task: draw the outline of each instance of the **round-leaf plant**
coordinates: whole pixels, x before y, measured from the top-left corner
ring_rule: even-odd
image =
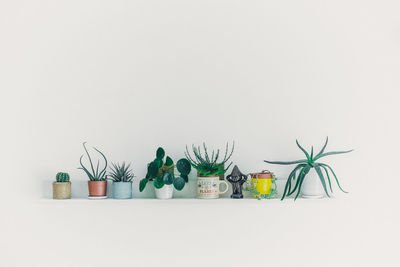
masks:
[[[329,185],[330,191],[333,192],[332,187],[331,180],[329,174],[331,172],[340,190],[347,194],[342,188],[336,175],[332,168],[329,165],[316,161],[326,156],[338,154],[342,154],[351,152],[352,150],[344,151],[324,152],[328,142],[328,137],[327,137],[324,145],[318,154],[314,155],[313,147],[311,148],[311,152],[309,153],[301,146],[296,139],[296,144],[305,155],[306,159],[284,162],[286,161],[269,161],[265,160],[266,163],[282,165],[289,165],[298,164],[291,172],[288,177],[285,187],[283,195],[281,199],[282,200],[287,196],[291,195],[297,191],[295,198],[295,201],[300,193],[303,182],[310,170],[314,168],[320,180],[325,192],[328,197],[330,197],[327,188],[326,182],[327,179]],[[295,184],[292,190],[292,181]],[[324,176],[323,172],[325,173],[326,177],[326,181]]]
[[[141,180],[139,186],[140,193],[144,190],[148,182],[153,181],[154,188],[160,189],[165,185],[169,185],[173,184],[175,188],[179,191],[183,189],[185,185],[188,181],[188,176],[191,170],[191,165],[187,160],[183,158],[178,161],[176,165],[177,169],[181,176],[175,177],[174,172],[174,168],[175,166],[173,161],[168,155],[166,158],[164,163],[165,152],[163,148],[159,147],[156,152],[156,159],[149,163],[147,167],[147,172],[146,177]]]

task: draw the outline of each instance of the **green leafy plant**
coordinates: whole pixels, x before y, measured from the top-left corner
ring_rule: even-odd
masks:
[[[175,177],[174,170],[175,166],[173,161],[168,155],[166,158],[164,163],[165,152],[163,148],[159,147],[156,152],[156,159],[148,164],[146,177],[141,180],[139,186],[140,193],[144,190],[148,182],[153,181],[154,188],[160,189],[165,185],[169,185],[173,184],[175,188],[179,191],[183,189],[185,185],[188,181],[188,176],[191,170],[191,165],[187,160],[183,158],[179,160],[176,165],[177,169],[181,176]]]
[[[110,180],[111,180],[115,182],[131,182],[134,176],[134,175],[131,169],[130,168],[130,164],[126,165],[124,161],[121,165],[118,163],[116,164],[112,163],[111,169],[109,173]]]
[[[70,177],[68,173],[60,172],[59,171],[56,175],[56,182],[70,182]]]
[[[187,146],[186,147],[185,155],[187,159],[190,163],[197,171],[199,175],[206,176],[221,175],[225,173],[229,168],[231,166],[232,162],[225,168],[226,163],[231,157],[233,153],[234,149],[234,141],[232,146],[231,153],[228,153],[229,149],[229,144],[227,143],[224,157],[222,161],[218,162],[220,154],[219,148],[216,152],[213,150],[210,158],[205,142],[203,144],[204,152],[202,153],[200,146],[196,147],[192,144],[193,157],[191,156]]]
[[[86,147],[86,142],[84,142],[83,145],[84,149],[89,161],[90,165],[90,170],[83,165],[82,160],[84,156],[83,154],[80,158],[80,165],[82,166],[77,169],[82,169],[87,175],[90,181],[103,181],[107,179],[106,171],[108,162],[106,158],[103,153],[94,147],[92,148],[95,150],[101,155],[105,162],[104,166],[100,171],[99,168],[100,163],[99,159],[97,162],[96,169],[94,166],[90,155]]]
[[[324,145],[318,154],[314,155],[313,147],[311,148],[311,152],[309,153],[301,146],[296,139],[296,144],[305,155],[306,159],[285,162],[283,161],[269,161],[265,160],[265,162],[272,164],[285,165],[289,165],[298,164],[292,171],[289,175],[286,183],[283,195],[281,199],[282,200],[287,196],[291,195],[297,191],[295,198],[295,201],[300,193],[303,182],[310,170],[313,167],[318,175],[325,192],[328,197],[330,197],[327,189],[326,182],[327,179],[329,186],[331,192],[333,192],[329,172],[333,175],[340,190],[347,194],[342,188],[336,175],[332,168],[328,165],[324,163],[316,162],[318,160],[324,157],[331,155],[348,153],[354,150],[342,151],[328,152],[324,152],[328,142],[328,137],[327,137]],[[292,190],[292,182],[295,183]],[[325,172],[326,180],[325,179],[323,172]]]

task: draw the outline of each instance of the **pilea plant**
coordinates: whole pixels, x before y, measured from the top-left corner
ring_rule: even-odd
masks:
[[[124,161],[121,165],[118,163],[116,164],[112,163],[111,169],[109,173],[110,180],[111,180],[115,182],[131,182],[134,176],[134,175],[131,169],[130,168],[130,164],[126,165]]]
[[[197,171],[199,175],[204,176],[211,176],[224,174],[228,170],[232,163],[232,162],[225,168],[226,163],[231,157],[233,153],[234,149],[234,141],[232,147],[230,154],[229,152],[228,154],[229,148],[228,142],[226,145],[226,148],[224,157],[222,161],[218,162],[220,154],[219,148],[216,152],[213,150],[210,158],[205,142],[204,144],[203,142],[204,156],[201,150],[200,146],[196,147],[192,144],[192,149],[194,156],[191,156],[187,146],[186,147],[185,155],[187,159],[190,163]]]
[[[91,171],[89,171],[83,164],[82,162],[83,154],[80,158],[80,165],[82,166],[77,169],[82,169],[87,175],[90,181],[105,181],[107,178],[106,172],[107,166],[107,160],[103,153],[94,147],[92,148],[95,150],[102,156],[105,162],[104,166],[105,167],[100,170],[99,169],[100,162],[98,159],[97,164],[95,169],[90,155],[86,147],[86,142],[84,142],[83,145],[84,149],[89,161]]]
[[[311,148],[311,152],[309,153],[301,146],[296,139],[296,143],[299,148],[305,155],[306,159],[284,162],[286,161],[269,161],[265,160],[265,162],[272,164],[285,165],[289,165],[298,164],[291,172],[288,177],[285,187],[283,195],[281,199],[282,200],[287,196],[291,195],[297,191],[297,193],[294,199],[296,200],[300,193],[303,182],[309,172],[311,168],[314,168],[320,180],[325,192],[328,197],[330,197],[327,189],[326,182],[323,172],[324,171],[329,185],[330,191],[333,192],[329,172],[333,175],[340,190],[347,194],[342,188],[336,175],[332,168],[328,165],[324,163],[316,162],[318,160],[326,156],[338,154],[342,154],[350,152],[354,150],[341,151],[329,152],[324,153],[326,147],[328,142],[328,137],[327,137],[324,145],[318,154],[314,155],[313,147]],[[296,182],[292,190],[292,182]]]
[[[191,165],[187,160],[183,158],[179,160],[176,165],[177,169],[181,176],[175,177],[174,172],[174,168],[175,166],[173,161],[168,155],[166,158],[164,163],[165,152],[163,148],[159,147],[156,152],[156,159],[148,164],[146,177],[141,180],[139,186],[140,193],[142,192],[146,186],[149,181],[153,181],[154,187],[158,189],[162,188],[165,185],[169,185],[173,184],[176,189],[180,191],[184,188],[186,182],[188,182],[188,176],[191,170]]]
[[[56,182],[60,182],[58,183],[64,182],[68,182],[70,181],[70,177],[68,173],[60,172],[56,174]]]

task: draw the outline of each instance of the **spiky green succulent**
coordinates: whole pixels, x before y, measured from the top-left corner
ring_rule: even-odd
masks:
[[[110,167],[110,171],[108,176],[110,177],[110,180],[113,180],[115,182],[131,182],[134,176],[134,175],[131,169],[130,168],[130,164],[126,165],[124,161],[122,164],[117,163],[117,164],[112,163],[112,166]]]
[[[221,175],[225,173],[231,165],[232,161],[225,169],[226,163],[231,157],[233,153],[234,149],[234,141],[232,146],[231,153],[228,153],[229,149],[229,145],[227,142],[226,146],[224,158],[219,162],[218,162],[220,154],[219,148],[216,152],[213,150],[210,158],[207,147],[204,142],[203,144],[204,153],[202,153],[200,146],[196,146],[192,145],[193,157],[191,156],[187,146],[185,153],[186,158],[190,163],[197,171],[200,175],[204,176]]]
[[[301,146],[296,139],[296,144],[305,155],[306,159],[284,162],[286,161],[269,161],[265,160],[265,162],[272,164],[285,165],[289,165],[298,164],[291,172],[288,177],[285,187],[283,195],[281,199],[282,200],[287,196],[289,196],[293,194],[297,191],[294,199],[296,200],[300,193],[303,182],[310,170],[314,168],[320,180],[325,192],[328,197],[330,197],[327,187],[326,181],[328,181],[330,191],[333,193],[331,180],[329,173],[332,174],[340,190],[347,194],[342,188],[336,175],[332,168],[328,165],[324,163],[316,162],[318,160],[324,157],[331,155],[348,153],[354,150],[342,151],[324,152],[326,147],[328,143],[328,137],[327,137],[324,145],[318,154],[314,155],[313,147],[311,148],[311,152],[309,153]],[[292,190],[292,182],[295,184]]]
[[[59,171],[56,175],[56,182],[70,182],[70,177],[68,173],[60,172]]]
[[[156,159],[148,164],[146,177],[141,180],[139,184],[139,189],[141,193],[144,190],[148,182],[153,181],[154,188],[160,189],[165,185],[169,185],[173,184],[175,188],[179,191],[183,189],[185,185],[188,181],[188,176],[191,170],[191,166],[189,162],[185,159],[181,159],[177,162],[176,166],[181,176],[175,177],[174,170],[175,165],[172,159],[168,155],[164,163],[165,152],[163,148],[159,147],[156,152]]]
[[[83,154],[80,158],[80,165],[82,166],[77,169],[82,169],[86,174],[88,177],[90,181],[103,181],[107,179],[106,171],[108,162],[106,158],[103,153],[94,147],[92,148],[96,151],[101,155],[105,162],[104,167],[99,170],[100,166],[100,160],[97,161],[97,163],[96,168],[95,168],[90,155],[86,147],[86,142],[84,142],[83,145],[84,149],[89,161],[90,165],[90,170],[84,166],[82,160],[84,156]]]

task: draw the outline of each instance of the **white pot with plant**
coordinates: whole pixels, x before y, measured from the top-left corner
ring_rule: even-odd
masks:
[[[148,182],[152,181],[155,188],[156,196],[159,199],[171,199],[173,195],[174,188],[179,191],[183,189],[185,185],[188,181],[188,176],[191,170],[191,165],[187,160],[183,158],[179,160],[176,165],[177,170],[181,174],[176,177],[174,173],[175,167],[173,160],[168,156],[166,158],[164,163],[165,152],[163,148],[159,147],[156,152],[156,159],[148,164],[146,177],[141,180],[139,186],[140,193],[144,190]]]
[[[328,142],[328,137],[327,137],[324,145],[318,154],[314,155],[313,147],[311,147],[311,152],[309,153],[301,146],[297,140],[296,141],[297,146],[302,150],[306,157],[306,159],[291,161],[269,161],[265,160],[265,162],[272,164],[285,165],[291,165],[298,164],[291,172],[288,177],[283,194],[282,199],[293,194],[297,191],[295,195],[295,200],[301,194],[303,198],[320,198],[326,195],[330,197],[328,190],[329,185],[330,192],[333,193],[330,172],[342,192],[347,193],[343,190],[335,173],[329,165],[325,163],[317,162],[321,158],[331,155],[348,153],[354,150],[342,151],[324,152]]]

